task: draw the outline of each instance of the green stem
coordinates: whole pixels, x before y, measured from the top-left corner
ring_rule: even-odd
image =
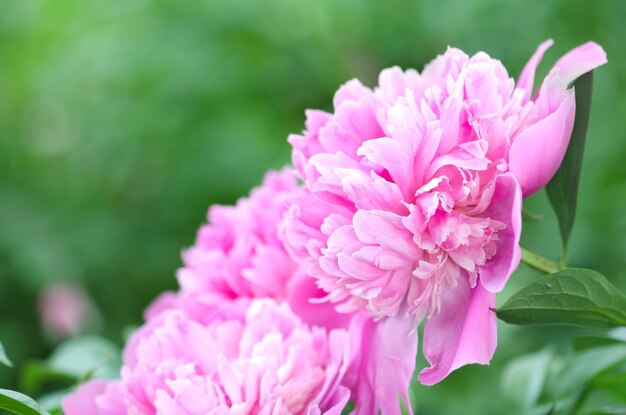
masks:
[[[546,274],[551,274],[559,271],[564,268],[559,264],[544,257],[534,253],[521,247],[522,252],[522,256],[521,260],[532,268],[537,270]]]

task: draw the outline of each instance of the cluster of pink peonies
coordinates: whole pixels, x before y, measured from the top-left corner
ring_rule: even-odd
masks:
[[[195,245],[183,253],[184,267],[177,273],[181,291],[162,295],[146,312],[146,324],[136,332],[126,347],[120,381],[89,381],[63,401],[65,415],[341,414],[351,400],[356,415],[401,414],[400,397],[407,402],[417,351],[417,324],[426,318],[423,352],[431,366],[418,375],[422,384],[434,384],[465,363],[488,364],[496,347],[495,293],[501,290],[520,260],[521,200],[544,186],[558,169],[570,139],[575,113],[574,91],[567,85],[579,76],[607,61],[602,48],[590,42],[561,57],[531,100],[536,66],[551,42],[541,44],[515,84],[501,63],[480,52],[471,58],[454,48],[427,65],[422,74],[393,68],[382,71],[377,89],[368,89],[354,79],[339,89],[334,98],[335,113],[308,110],[305,134],[292,136],[294,170],[268,173],[262,186],[232,207],[211,207],[208,224],[201,228]]]

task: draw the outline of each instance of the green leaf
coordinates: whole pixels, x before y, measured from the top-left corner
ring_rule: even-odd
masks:
[[[568,268],[541,278],[516,293],[501,307],[495,310],[499,319],[512,324],[557,324],[599,327],[607,327],[626,326],[626,296],[622,293],[603,276],[595,271],[583,269]]]
[[[52,384],[56,386],[64,384],[68,386],[75,384],[78,380],[77,376],[58,371],[49,367],[45,362],[37,361],[32,361],[25,364],[22,369],[19,386],[19,389],[27,394],[37,396],[46,385]]]
[[[0,389],[0,409],[3,409],[15,414],[22,415],[51,415],[30,397],[14,391],[4,389]]]
[[[548,197],[558,219],[563,242],[564,252],[566,252],[575,217],[578,191],[586,136],[591,106],[593,70],[579,77],[574,83],[576,98],[576,110],[575,121],[570,142],[563,161],[555,175],[546,187]]]
[[[621,343],[626,343],[626,327],[620,327],[615,329],[601,332],[583,333],[574,336],[573,341],[573,347],[575,351],[580,351],[594,347],[603,346]]]
[[[121,365],[120,351],[118,347],[106,339],[94,336],[86,336],[70,340],[58,347],[47,362],[48,367],[57,372],[72,375],[78,378],[91,374],[91,377],[105,379],[111,379],[119,377],[119,372]]]
[[[0,364],[2,364],[9,367],[13,367],[13,365],[7,355],[3,345],[1,341],[0,344]]]
[[[601,374],[613,368],[622,363],[626,362],[626,344],[619,344],[610,346],[598,347],[574,354],[563,367],[561,371],[557,373],[554,380],[551,384],[550,390],[553,395],[559,397],[563,397],[573,392],[574,390],[583,386]]]
[[[558,360],[550,349],[546,349],[537,353],[518,357],[508,363],[503,370],[501,385],[504,396],[507,401],[515,405],[520,412],[524,412],[538,404],[547,377],[549,373],[554,367],[558,365]]]
[[[62,413],[61,407],[63,399],[70,393],[75,389],[71,388],[69,389],[64,389],[51,392],[42,396],[38,396],[38,401],[43,408],[47,410],[53,415],[60,413]]]
[[[594,382],[597,388],[601,388],[609,392],[614,396],[620,399],[626,404],[626,372],[624,373],[619,373],[615,375],[611,376],[606,376],[602,377]]]
[[[107,379],[118,378],[121,365],[120,351],[118,347],[106,339],[95,336],[86,336],[72,339],[60,345],[46,362],[32,361],[23,367],[20,382],[20,389],[28,393],[35,395],[49,385],[62,386],[92,378]]]

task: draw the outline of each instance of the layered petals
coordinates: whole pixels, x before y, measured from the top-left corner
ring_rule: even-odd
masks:
[[[354,80],[340,88],[334,99],[334,113],[307,113],[307,131],[292,140],[294,161],[306,189],[292,199],[283,230],[288,251],[296,253],[308,272],[339,311],[351,313],[368,312],[378,321],[412,319],[414,327],[426,317],[431,339],[424,350],[432,366],[422,377],[430,385],[465,363],[488,363],[495,346],[495,320],[489,309],[494,293],[501,291],[520,260],[521,200],[543,187],[557,171],[567,149],[575,116],[574,90],[568,89],[568,82],[607,61],[603,51],[594,43],[585,44],[560,58],[533,98],[536,69],[552,40],[542,43],[529,61],[516,84],[502,63],[482,51],[471,57],[452,47],[425,67],[422,73],[391,68],[381,72],[378,86],[370,90]],[[458,346],[451,351],[437,345],[437,332]],[[481,346],[473,345],[472,329],[487,336]]]
[[[120,415],[124,414],[133,415],[278,414],[340,414],[351,395],[343,380],[349,363],[345,346],[348,342],[348,332],[342,329],[328,330],[303,324],[292,312],[288,306],[267,300],[239,301],[240,316],[231,316],[229,310],[220,318],[214,318],[207,322],[198,321],[181,309],[174,309],[163,313],[135,334],[126,351],[121,380],[108,382],[94,381],[82,386],[63,401],[63,410],[68,415]],[[213,304],[218,311],[221,304]]]
[[[512,175],[506,174],[497,178],[494,191],[488,208],[484,211],[483,215],[503,223],[508,223],[507,228],[498,232],[497,250],[499,254],[493,258],[490,262],[481,268],[480,281],[483,287],[493,293],[501,291],[504,287],[509,277],[518,266],[521,259],[521,250],[519,244],[521,233],[521,212],[522,196],[520,187]]]

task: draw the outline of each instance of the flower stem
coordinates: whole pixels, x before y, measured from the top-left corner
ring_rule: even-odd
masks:
[[[524,248],[521,248],[522,252],[522,256],[521,260],[528,265],[534,269],[539,271],[545,274],[551,274],[559,271],[564,268],[559,264],[544,257],[534,253]]]

